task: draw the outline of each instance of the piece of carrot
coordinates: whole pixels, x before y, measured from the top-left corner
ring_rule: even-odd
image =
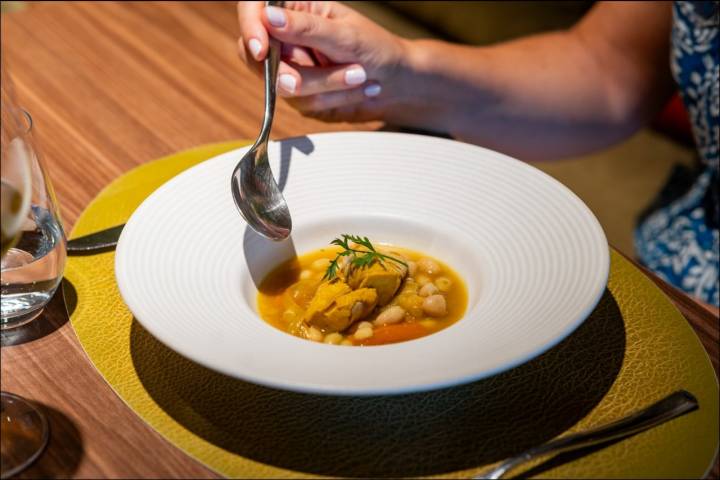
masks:
[[[418,323],[412,322],[407,323],[404,322],[396,324],[374,327],[372,337],[356,342],[361,345],[380,345],[394,343],[418,338],[430,334],[429,330]]]

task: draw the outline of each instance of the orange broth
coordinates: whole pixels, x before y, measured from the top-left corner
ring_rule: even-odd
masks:
[[[380,245],[384,250],[396,252],[415,264],[422,259],[430,259],[440,266],[440,272],[431,274],[417,268],[413,275],[409,274],[388,306],[398,304],[406,308],[406,316],[401,322],[388,325],[374,325],[372,337],[360,340],[353,337],[359,321],[341,332],[343,345],[366,346],[396,343],[426,336],[448,327],[464,316],[468,301],[467,289],[461,277],[446,264],[434,258],[419,252],[394,246]],[[257,300],[259,315],[272,326],[288,333],[292,333],[292,325],[300,320],[321,281],[329,263],[342,250],[338,247],[326,247],[303,255],[282,263],[271,271],[260,284]],[[417,304],[417,297],[410,305],[403,303],[399,296],[411,280],[421,286],[430,281],[442,287],[438,293],[445,297],[448,312],[443,317],[432,317],[425,314]],[[361,322],[373,322],[384,307],[378,307]],[[330,332],[322,332],[325,343],[329,343],[330,338],[337,339],[337,336],[329,337]]]

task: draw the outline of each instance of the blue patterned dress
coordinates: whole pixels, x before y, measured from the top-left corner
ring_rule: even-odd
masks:
[[[677,170],[657,200],[641,218],[635,233],[635,245],[639,260],[664,279],[682,290],[708,303],[719,305],[719,237],[718,228],[720,213],[718,188],[719,168],[719,119],[720,115],[719,74],[720,37],[719,31],[720,1],[676,1],[673,6],[671,68],[690,118],[699,157],[698,168],[691,170]]]

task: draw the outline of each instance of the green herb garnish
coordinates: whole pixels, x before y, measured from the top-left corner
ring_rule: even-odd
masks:
[[[330,244],[339,246],[344,249],[331,261],[322,279],[332,280],[336,277],[339,266],[338,262],[340,258],[347,256],[351,256],[351,265],[355,267],[363,267],[371,265],[375,260],[384,265],[384,260],[390,260],[403,265],[407,268],[407,264],[403,260],[378,252],[367,237],[362,237],[354,235],[342,234],[342,238],[335,238]],[[368,250],[359,250],[351,247],[349,242],[353,242],[366,248]]]

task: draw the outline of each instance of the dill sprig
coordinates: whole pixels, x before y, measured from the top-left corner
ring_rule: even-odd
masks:
[[[322,279],[332,280],[337,276],[337,272],[339,268],[339,260],[343,257],[348,256],[352,257],[350,261],[352,266],[357,267],[363,267],[371,265],[375,261],[379,261],[383,266],[386,259],[407,266],[406,262],[400,259],[378,252],[368,238],[355,235],[346,234],[342,234],[341,238],[335,238],[330,244],[339,246],[343,249],[330,263]],[[351,242],[364,247],[368,250],[360,250],[351,246]]]

